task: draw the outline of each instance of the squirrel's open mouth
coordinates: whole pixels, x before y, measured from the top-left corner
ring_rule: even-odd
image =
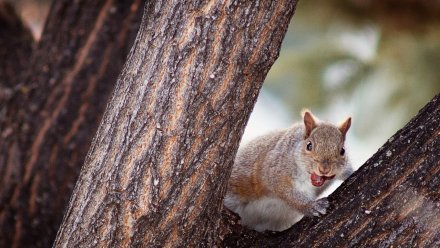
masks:
[[[311,175],[311,182],[313,186],[318,187],[322,186],[325,182],[326,180],[330,180],[334,178],[335,176],[336,175],[328,176],[320,176],[313,172]]]

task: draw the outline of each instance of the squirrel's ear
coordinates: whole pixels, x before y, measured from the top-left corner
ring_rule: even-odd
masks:
[[[338,128],[341,132],[344,138],[345,139],[347,131],[348,131],[351,125],[351,117],[350,117],[345,120],[345,121],[340,124]]]
[[[308,138],[312,131],[317,125],[317,122],[315,118],[312,114],[308,109],[306,109],[302,111],[304,123],[305,125],[305,138]]]

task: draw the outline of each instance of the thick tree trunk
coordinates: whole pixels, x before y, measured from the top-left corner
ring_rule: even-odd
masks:
[[[34,43],[33,38],[29,30],[24,25],[12,6],[10,4],[0,0],[0,119],[2,118],[6,109],[4,109],[5,103],[13,94],[14,87],[18,81],[17,75],[21,74],[26,70],[32,50],[33,45]]]
[[[222,247],[234,247],[238,245],[246,247],[440,247],[440,106],[440,95],[438,95],[429,103],[402,129],[389,139],[387,143],[352,176],[345,182],[329,197],[331,208],[327,215],[321,218],[305,218],[291,228],[281,233],[268,233],[260,234],[243,228],[238,224],[237,217],[229,213],[224,213],[223,222],[232,232],[224,237]]]
[[[198,246],[212,247],[217,241],[219,220],[226,184],[241,135],[267,72],[276,59],[296,3],[290,0],[270,1],[225,1],[221,0],[201,1],[159,1],[147,2],[141,28],[132,51],[121,75],[85,162],[55,243],[55,247],[102,246],[118,247],[139,246],[143,247]]]
[[[53,242],[72,191],[92,138],[96,130],[107,100],[132,44],[141,21],[142,7],[142,0],[124,1],[103,0],[99,1],[77,1],[64,0],[53,2],[41,41],[33,54],[28,68],[19,75],[21,83],[16,85],[14,94],[4,107],[6,111],[0,123],[0,247],[49,247]]]

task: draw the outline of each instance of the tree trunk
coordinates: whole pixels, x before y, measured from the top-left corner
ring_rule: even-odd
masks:
[[[438,95],[429,103],[402,129],[389,139],[387,143],[352,176],[345,182],[329,197],[331,208],[327,215],[321,218],[305,218],[291,228],[281,233],[268,233],[260,234],[240,227],[237,221],[237,217],[229,213],[224,213],[223,223],[228,226],[231,233],[225,236],[222,247],[234,247],[238,245],[246,247],[440,247],[440,241],[440,101],[440,95]]]
[[[56,240],[54,247],[79,247],[84,246],[127,247],[131,246],[154,247],[180,246],[184,247],[205,246],[210,247],[216,244],[220,213],[226,184],[241,135],[267,72],[278,56],[281,43],[296,5],[296,1],[224,1],[220,0],[202,1],[159,1],[147,2],[141,28],[127,63],[123,70],[87,157]]]
[[[4,107],[6,112],[0,122],[0,247],[50,247],[54,239],[87,151],[100,119],[104,111],[104,107],[134,39],[141,20],[142,8],[142,0],[124,1],[103,0],[99,1],[79,1],[61,0],[53,2],[42,38],[31,58],[27,69],[15,77],[20,79],[11,98]]]
[[[29,56],[31,55],[32,49],[34,43],[33,38],[29,30],[25,27],[12,6],[8,3],[0,0],[0,78],[0,120],[6,110],[4,108],[5,102],[12,96],[14,87],[18,81],[16,76],[22,74],[27,68]]]

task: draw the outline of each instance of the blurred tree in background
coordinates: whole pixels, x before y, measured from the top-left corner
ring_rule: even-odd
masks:
[[[42,34],[42,29],[49,2],[14,2],[21,17],[15,15],[14,9],[0,0],[1,29],[0,64],[0,151],[0,247],[49,247],[54,239],[70,196],[92,139],[100,121],[109,95],[119,74],[138,31],[143,11],[142,1],[82,0],[78,1],[62,0],[53,2]],[[21,25],[21,19],[25,20],[24,26],[30,26],[36,43],[26,28],[13,28]]]

